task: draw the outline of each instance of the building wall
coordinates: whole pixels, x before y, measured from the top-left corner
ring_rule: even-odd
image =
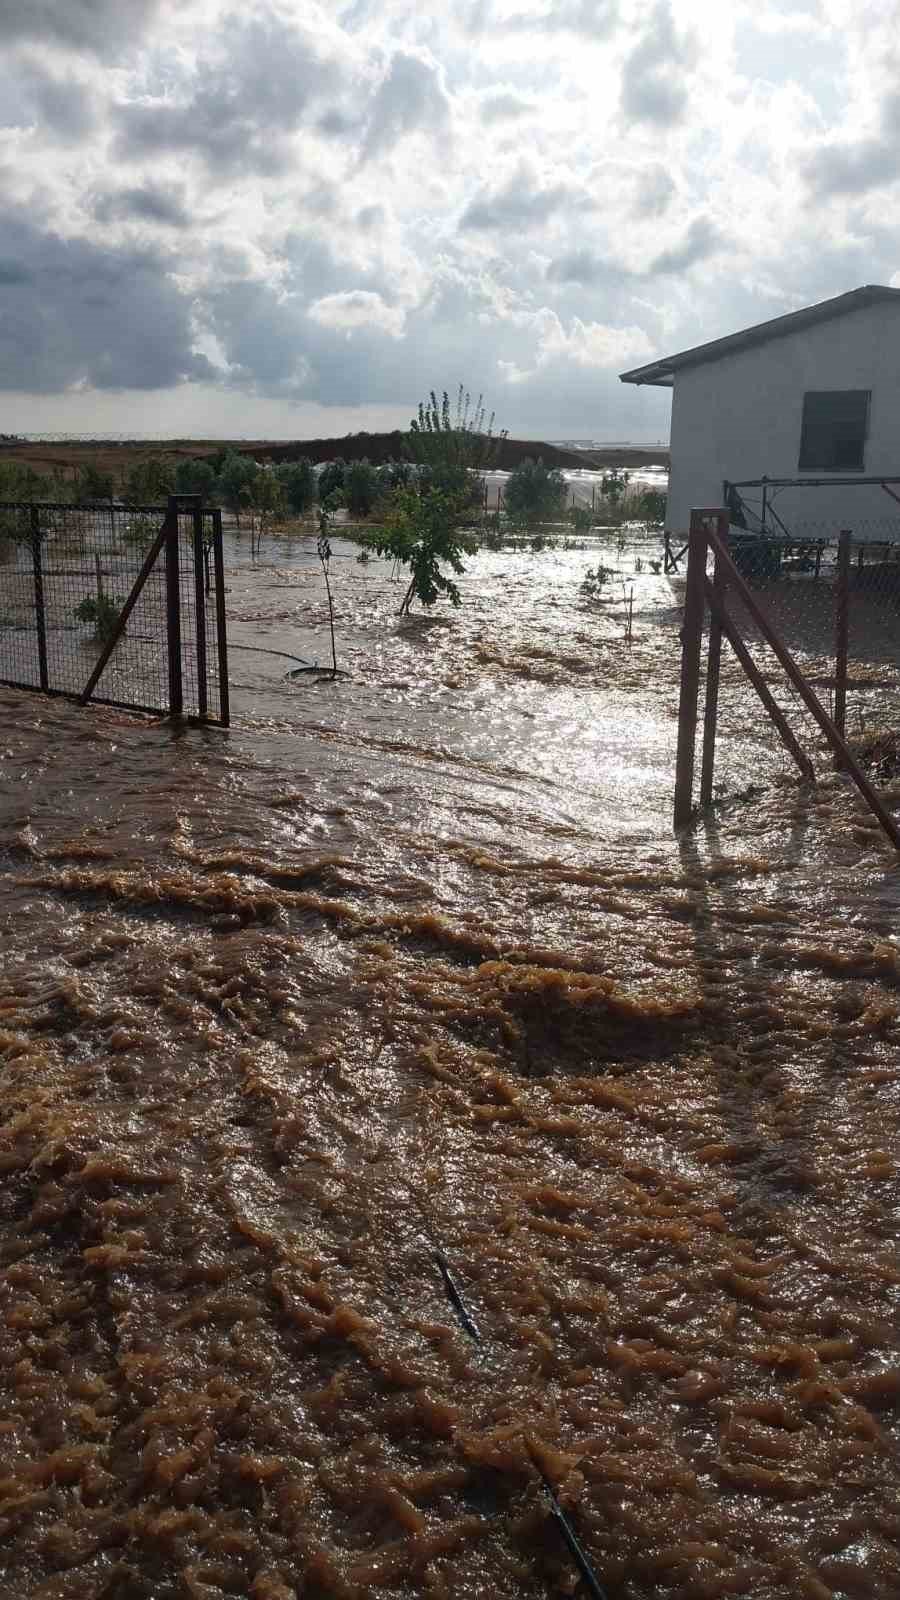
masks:
[[[900,302],[861,307],[847,315],[697,367],[676,376],[673,403],[667,526],[675,533],[688,529],[691,507],[720,505],[723,481],[767,477],[828,477],[827,472],[798,472],[803,396],[808,390],[871,389],[869,428],[862,476],[880,474],[900,477]],[[819,523],[825,532],[847,526],[863,537],[900,539],[900,506],[877,487],[778,490],[773,505],[791,531],[814,533]],[[759,491],[747,491],[748,502],[759,505]]]

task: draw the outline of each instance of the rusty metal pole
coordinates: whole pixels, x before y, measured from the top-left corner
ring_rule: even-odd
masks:
[[[38,505],[32,505],[30,511],[30,534],[33,568],[36,631],[37,637],[39,673],[41,691],[46,693],[49,689],[45,596],[41,542],[40,513]]]
[[[841,530],[839,538],[835,598],[835,670],[834,723],[842,738],[846,738],[846,706],[849,630],[849,604],[850,546],[851,535],[850,530]],[[840,758],[836,755],[834,765],[839,768],[841,764]]]
[[[206,597],[204,578],[204,513],[198,503],[192,508],[192,532],[196,643],[198,715],[205,721],[208,715],[208,683]]]
[[[679,829],[690,823],[693,815],[693,786],[705,595],[704,589],[708,546],[707,519],[710,513],[694,509],[691,515],[685,601],[682,632],[682,654],[674,805],[673,815],[675,828]],[[718,509],[711,515],[718,517]]]
[[[183,716],[183,701],[179,535],[179,516],[180,496],[170,496],[168,502],[165,545],[164,549],[168,661],[169,713],[173,718]]]
[[[703,749],[701,771],[700,800],[701,807],[709,805],[712,800],[717,730],[722,634],[721,607],[725,589],[724,571],[717,555],[714,562],[713,591],[720,605],[711,611],[709,627]],[[722,512],[718,520],[718,533],[723,543],[727,543],[729,524],[728,513]]]
[[[223,543],[222,512],[217,509],[213,513],[213,550],[215,581],[215,597],[220,719],[222,726],[228,727],[230,723],[230,698],[228,668],[227,629]]]

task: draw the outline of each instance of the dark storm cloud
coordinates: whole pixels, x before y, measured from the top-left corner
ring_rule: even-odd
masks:
[[[688,104],[688,77],[697,59],[697,44],[692,36],[678,37],[669,0],[658,0],[641,40],[626,59],[622,77],[622,108],[627,120],[648,122],[660,127],[668,127],[682,120]]]
[[[148,181],[140,186],[111,191],[97,198],[92,207],[94,217],[104,224],[117,221],[144,221],[181,229],[191,226],[192,219],[184,204],[184,190],[167,190]]]
[[[406,135],[419,131],[440,131],[447,126],[449,115],[448,102],[434,67],[417,56],[398,51],[393,57],[385,77],[375,95],[363,146],[363,160],[374,158],[389,152]]]
[[[0,122],[22,126],[33,124],[46,136],[65,141],[78,142],[86,138],[96,127],[96,115],[91,96],[77,80],[60,78],[48,73],[38,62],[17,60],[8,70],[8,76],[3,95],[3,110],[0,114]]]
[[[164,99],[118,105],[114,114],[118,135],[114,153],[121,159],[145,161],[169,152],[191,152],[203,160],[212,174],[222,178],[244,174],[275,176],[289,169],[293,157],[287,140],[301,125],[312,101],[332,93],[340,83],[336,65],[324,57],[313,36],[269,13],[245,22],[233,15],[222,19],[218,36],[227,50],[200,59],[193,74]]]
[[[681,242],[662,251],[652,262],[649,269],[649,275],[677,275],[713,255],[724,247],[726,240],[708,217],[698,217],[691,222]]]
[[[169,275],[163,257],[149,250],[99,248],[83,239],[66,239],[41,229],[20,212],[10,212],[0,218],[4,254],[0,272],[4,287],[0,325],[0,386],[7,390],[54,393],[82,382],[96,389],[149,389],[170,387],[185,380],[213,377],[213,371],[205,357],[192,350],[191,304]]]
[[[569,186],[559,184],[537,189],[531,176],[520,169],[506,184],[492,193],[484,190],[466,206],[460,221],[461,230],[482,231],[537,227],[544,223],[552,214],[577,197],[578,192]]]
[[[123,44],[137,39],[153,16],[160,10],[161,0],[0,0],[0,39],[10,42],[26,41],[53,44],[106,56]]]

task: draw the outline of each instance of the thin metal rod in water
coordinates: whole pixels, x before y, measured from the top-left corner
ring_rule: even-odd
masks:
[[[463,1327],[473,1340],[480,1343],[481,1337],[480,1330],[468,1310],[458,1286],[453,1276],[446,1258],[441,1250],[433,1249],[433,1256],[441,1274],[447,1295]]]
[[[526,1437],[525,1444],[532,1462],[540,1476],[550,1504],[552,1514],[587,1590],[597,1600],[609,1600],[609,1596],[600,1583],[567,1515],[562,1509],[553,1486],[534,1448]]]

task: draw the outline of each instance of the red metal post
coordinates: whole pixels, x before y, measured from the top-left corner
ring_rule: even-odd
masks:
[[[846,734],[846,704],[849,632],[849,600],[850,546],[851,534],[849,530],[841,530],[839,538],[835,598],[835,671],[834,724],[843,738]],[[836,757],[835,765],[840,766],[840,760]]]
[[[686,826],[692,820],[696,733],[705,597],[704,591],[708,546],[709,519],[718,517],[718,511],[693,510],[691,516],[685,600],[682,633],[682,653],[674,806],[674,825],[676,829]]]
[[[722,635],[721,608],[711,609],[708,643],[706,694],[704,717],[704,735],[701,771],[700,806],[708,806],[712,801],[717,727]],[[720,602],[724,595],[725,581],[723,568],[716,555],[712,589]],[[724,509],[717,518],[717,531],[723,542],[727,542],[730,515]]]

